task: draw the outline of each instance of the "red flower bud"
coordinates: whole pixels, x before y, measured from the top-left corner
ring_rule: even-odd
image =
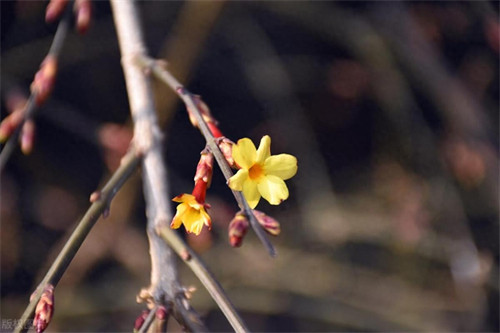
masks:
[[[255,216],[260,225],[270,234],[274,236],[275,236],[279,235],[280,231],[280,224],[278,221],[262,212],[257,210],[253,210]]]
[[[204,120],[208,123],[216,123],[215,119],[212,116],[209,107],[203,101],[199,95],[191,95],[194,103],[197,108],[201,114]],[[198,123],[195,116],[194,115],[195,110],[193,110],[189,107],[187,107],[189,118],[193,126],[198,127]]]
[[[230,223],[228,229],[229,243],[230,241],[231,246],[236,247],[240,247],[242,243],[244,237],[249,227],[249,223],[247,218],[245,214],[238,212]]]
[[[229,139],[224,137],[221,137],[216,140],[216,142],[219,148],[224,156],[230,167],[235,167],[235,163],[233,158],[232,155],[232,150],[234,143],[234,142]]]
[[[31,91],[36,94],[36,102],[38,106],[44,103],[49,96],[53,89],[57,72],[57,59],[52,55],[48,55],[44,60],[41,65],[39,70],[35,75],[33,83],[31,85]]]
[[[25,123],[22,130],[21,139],[21,151],[26,155],[27,155],[32,151],[33,147],[35,132],[35,125],[33,121],[34,120],[28,119]]]
[[[213,167],[213,154],[205,151],[204,150],[201,154],[200,159],[198,163],[194,179],[195,183],[196,182],[201,179],[203,181],[209,186],[211,182]]]
[[[0,123],[0,142],[4,142],[5,141],[11,136],[18,126],[22,123],[24,115],[25,110],[24,107],[15,110]]]
[[[134,324],[134,331],[139,331],[149,314],[149,310],[143,310],[140,316],[137,317]]]
[[[158,320],[164,320],[168,317],[169,313],[165,306],[162,305],[157,308],[155,315]]]
[[[56,20],[57,18],[61,16],[69,1],[70,0],[50,0],[50,1],[46,9],[46,14],[45,18],[47,22],[52,22]]]
[[[92,12],[92,8],[91,1],[87,0],[75,0],[74,11],[76,15],[76,25],[78,32],[82,34],[86,32],[90,25],[91,16]]]
[[[35,310],[35,314],[34,318],[33,325],[38,333],[43,332],[47,327],[52,317],[54,309],[54,286],[50,284],[45,287],[45,288],[37,305]]]

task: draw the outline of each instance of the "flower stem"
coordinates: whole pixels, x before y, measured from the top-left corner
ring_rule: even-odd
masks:
[[[215,137],[211,132],[191,94],[170,72],[161,66],[154,60],[145,56],[139,56],[135,59],[141,66],[151,71],[156,77],[167,85],[176,92],[190,110],[192,110],[198,124],[199,129],[204,137],[209,148],[213,154],[227,182],[233,175],[233,173],[224,156],[217,145]],[[247,216],[253,229],[271,256],[275,258],[276,254],[274,246],[267,238],[264,231],[263,231],[246,200],[241,192],[232,190],[232,192],[241,210],[243,210]]]

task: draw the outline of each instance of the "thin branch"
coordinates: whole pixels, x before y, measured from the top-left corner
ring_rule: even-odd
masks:
[[[96,192],[95,200],[94,201],[76,227],[72,234],[40,283],[32,297],[20,320],[15,332],[25,332],[28,328],[28,320],[33,317],[34,311],[43,291],[43,285],[51,284],[55,287],[71,262],[83,242],[101,215],[109,209],[111,201],[118,191],[129,178],[139,165],[140,158],[134,150],[130,150],[124,157],[120,166],[112,176],[100,192]]]
[[[192,94],[167,70],[152,59],[143,55],[136,58],[137,62],[142,66],[152,71],[155,76],[176,92],[190,110],[192,110],[198,124],[200,130],[205,139],[210,150],[213,154],[227,182],[233,175],[233,173],[226,160],[219,148],[214,137],[208,127],[197,105],[193,99]],[[276,252],[273,246],[266,236],[246,200],[241,192],[232,190],[232,192],[241,210],[243,210],[247,216],[253,229],[269,253],[272,257],[276,256]]]
[[[149,313],[141,327],[138,333],[146,333],[154,321],[156,313],[157,306],[156,306],[152,309],[151,309]]]
[[[234,307],[222,288],[213,275],[208,269],[199,256],[191,249],[185,243],[177,234],[177,233],[168,227],[162,227],[159,231],[160,235],[181,258],[186,264],[195,274],[205,287],[214,300],[220,308],[236,332],[248,332],[248,329],[234,308]]]
[[[37,105],[36,101],[39,94],[39,90],[32,90],[31,94],[26,104],[22,121],[20,123],[5,145],[0,154],[0,173],[2,172],[15,149],[22,132],[23,127],[26,122],[33,117],[37,109]],[[57,60],[59,56],[65,40],[68,34],[70,22],[71,14],[72,13],[71,9],[66,9],[65,14],[60,21],[46,58],[50,56]]]

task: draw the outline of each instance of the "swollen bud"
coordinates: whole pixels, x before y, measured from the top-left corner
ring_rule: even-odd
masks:
[[[35,75],[31,88],[32,93],[36,94],[36,104],[39,106],[44,103],[49,96],[53,89],[57,72],[57,59],[52,55],[48,55],[44,60],[41,65],[39,70]]]
[[[22,130],[21,139],[21,150],[23,154],[27,155],[32,152],[34,142],[35,132],[35,125],[33,121],[34,120],[28,119],[25,123]]]
[[[204,150],[201,153],[200,159],[198,163],[194,179],[195,183],[196,182],[201,179],[203,181],[208,184],[208,187],[210,185],[212,176],[213,166],[213,154]]]
[[[229,241],[232,247],[241,247],[243,239],[249,227],[249,223],[247,218],[245,214],[238,212],[230,223],[228,229]]]
[[[140,316],[137,317],[134,324],[134,332],[138,332],[141,328],[149,314],[149,310],[143,310]]]
[[[234,142],[229,139],[225,137],[221,137],[216,140],[216,142],[219,148],[224,156],[230,167],[235,167],[235,163],[233,158],[232,155],[232,151],[234,144]]]
[[[25,110],[22,108],[15,110],[0,123],[0,142],[5,142],[14,132],[18,126],[22,123],[24,115]]]
[[[35,328],[37,333],[43,332],[47,327],[52,317],[54,309],[54,285],[48,284],[45,288],[37,305],[35,310],[35,314],[33,324]]]
[[[206,123],[210,123],[210,122],[214,123],[216,122],[212,115],[209,108],[199,95],[191,95],[193,101],[195,105],[201,114]],[[193,126],[198,127],[198,123],[194,114],[196,111],[191,109],[190,107],[187,107],[189,118]]]
[[[281,230],[280,228],[280,224],[278,221],[262,212],[257,210],[253,210],[255,216],[260,225],[270,234],[274,236],[280,235],[279,234]]]
[[[159,305],[155,313],[155,317],[156,319],[154,323],[155,326],[153,330],[155,332],[166,332],[167,323],[169,315],[169,310],[163,305]]]
[[[76,17],[76,26],[79,33],[82,34],[88,30],[90,23],[92,11],[91,0],[76,0],[74,6],[74,10]]]
[[[69,1],[70,0],[50,0],[50,1],[46,9],[46,14],[45,18],[47,22],[52,22],[54,21],[61,16]]]

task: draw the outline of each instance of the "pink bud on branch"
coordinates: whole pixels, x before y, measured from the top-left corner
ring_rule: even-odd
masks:
[[[230,223],[228,229],[228,233],[229,241],[232,247],[239,247],[242,245],[243,239],[248,230],[249,226],[249,222],[245,214],[238,212]]]
[[[37,305],[35,310],[35,314],[34,318],[33,325],[38,333],[42,332],[46,329],[49,324],[53,314],[54,308],[54,287],[52,284],[48,284],[45,288]]]
[[[257,210],[253,210],[255,216],[260,225],[265,229],[265,231],[274,236],[275,236],[279,235],[281,230],[280,228],[280,224],[278,221],[262,212]]]
[[[89,28],[91,19],[92,9],[91,1],[87,0],[75,0],[74,10],[76,17],[76,28],[80,34],[84,34]]]
[[[35,75],[33,83],[31,85],[31,92],[36,95],[36,104],[39,106],[43,104],[47,99],[52,91],[54,86],[56,77],[58,64],[55,56],[49,54],[44,60],[41,65],[39,70]]]
[[[18,126],[20,126],[23,120],[25,111],[23,107],[16,109],[0,123],[0,142],[4,142],[11,136]]]
[[[236,167],[234,160],[232,156],[232,149],[234,145],[234,142],[229,139],[225,137],[220,137],[218,138],[217,138],[216,142],[223,155],[230,167],[234,168],[235,167]]]
[[[140,330],[149,314],[150,311],[148,310],[143,310],[140,316],[137,317],[134,324],[134,332],[136,332]]]
[[[52,22],[54,21],[61,16],[69,1],[70,0],[50,0],[49,4],[47,5],[45,19],[48,22]]]
[[[210,186],[213,170],[213,154],[208,152],[205,150],[201,152],[201,154],[200,159],[198,163],[194,179],[195,183],[200,180],[204,182],[209,186]]]

